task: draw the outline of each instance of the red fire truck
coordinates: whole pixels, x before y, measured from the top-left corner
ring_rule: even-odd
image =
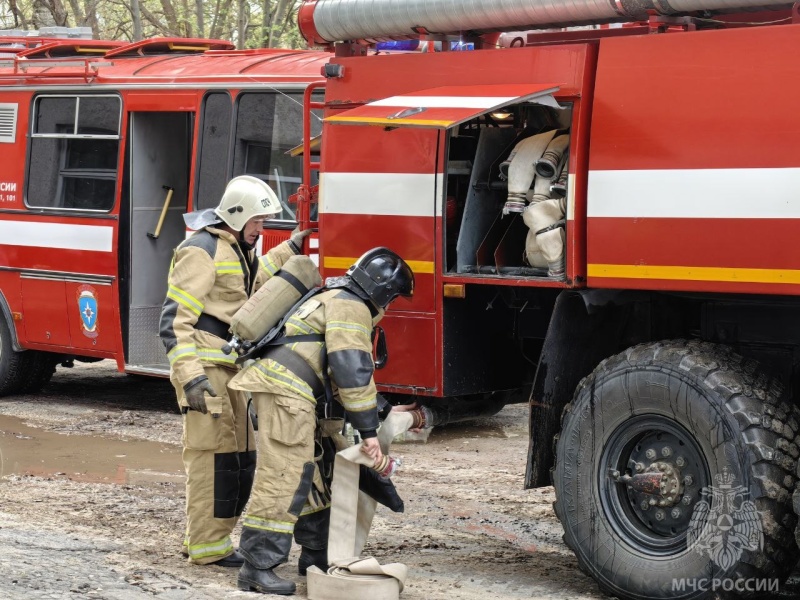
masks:
[[[386,392],[421,396],[447,419],[455,409],[437,404],[434,398],[458,398],[467,413],[498,405],[530,389],[530,444],[525,486],[556,485],[555,509],[581,565],[608,593],[627,598],[684,598],[757,594],[776,588],[797,562],[796,528],[800,499],[795,495],[799,447],[800,252],[793,245],[800,216],[800,156],[796,51],[800,46],[800,18],[792,5],[740,0],[682,2],[524,1],[454,3],[448,0],[308,0],[300,9],[301,30],[312,44],[329,47],[335,55],[327,66],[319,193],[320,258],[325,275],[341,273],[364,249],[380,244],[396,249],[414,267],[417,288],[412,303],[396,302],[383,322],[390,358],[379,376]],[[416,38],[468,42],[481,50],[368,55],[369,43]],[[490,49],[499,31],[545,28],[512,37],[520,47]]]

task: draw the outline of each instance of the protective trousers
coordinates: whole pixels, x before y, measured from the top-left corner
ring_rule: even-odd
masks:
[[[249,564],[259,569],[269,569],[287,561],[293,537],[298,544],[313,550],[323,550],[327,545],[330,510],[330,494],[322,479],[315,450],[318,446],[315,442],[316,417],[314,404],[305,399],[295,397],[255,392],[253,397],[259,420],[257,465],[252,498],[244,518],[239,550]]]
[[[232,369],[205,363],[204,371],[216,393],[216,397],[206,396],[208,414],[188,409],[182,387],[174,381],[179,405],[184,413],[183,426],[183,461],[187,476],[186,493],[186,507],[187,523],[184,547],[192,563],[205,564],[215,562],[233,553],[234,549],[230,535],[249,498],[252,487],[256,460],[254,433],[247,409],[247,398],[242,391],[228,389],[227,384],[237,371]]]

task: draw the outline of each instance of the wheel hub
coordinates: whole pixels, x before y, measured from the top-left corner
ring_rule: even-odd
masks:
[[[657,553],[673,550],[685,543],[685,538],[695,505],[700,498],[700,491],[708,479],[707,462],[692,436],[678,424],[663,417],[650,416],[634,419],[621,426],[611,437],[603,455],[603,464],[607,467],[606,475],[600,483],[606,511],[620,534],[633,545]]]

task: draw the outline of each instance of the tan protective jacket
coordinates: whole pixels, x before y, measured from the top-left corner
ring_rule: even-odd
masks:
[[[160,326],[160,336],[166,348],[173,377],[183,387],[204,375],[203,363],[235,368],[235,354],[227,355],[220,350],[226,343],[226,339],[194,327],[203,313],[229,326],[234,314],[256,290],[281,268],[285,261],[296,253],[290,241],[283,242],[258,259],[252,251],[244,253],[232,233],[210,226],[196,232],[177,247],[170,269],[167,294],[162,310]]]
[[[324,334],[328,365],[334,395],[346,410],[350,423],[361,432],[374,432],[378,425],[377,392],[373,377],[373,370],[371,331],[383,316],[383,311],[373,317],[365,301],[346,289],[332,289],[323,292],[306,301],[286,322],[286,335]],[[254,392],[265,392],[302,398],[316,405],[312,389],[302,378],[278,362],[268,357],[257,361],[236,375],[229,384],[231,388]],[[323,343],[311,341],[285,345],[301,356],[321,379],[324,356],[322,349]]]

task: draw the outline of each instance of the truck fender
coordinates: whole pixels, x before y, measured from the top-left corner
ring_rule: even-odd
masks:
[[[2,291],[0,291],[0,312],[8,327],[12,341],[12,347],[14,351],[21,351],[26,350],[19,343],[15,323],[9,306]]]
[[[649,295],[643,292],[610,290],[569,290],[561,293],[556,300],[539,360],[530,398],[529,448],[525,479],[525,489],[551,485],[550,470],[554,463],[554,437],[560,429],[561,415],[566,404],[571,400],[579,382],[595,368],[600,361],[639,341],[643,329],[633,326],[634,336],[630,336],[635,304],[648,301]]]

